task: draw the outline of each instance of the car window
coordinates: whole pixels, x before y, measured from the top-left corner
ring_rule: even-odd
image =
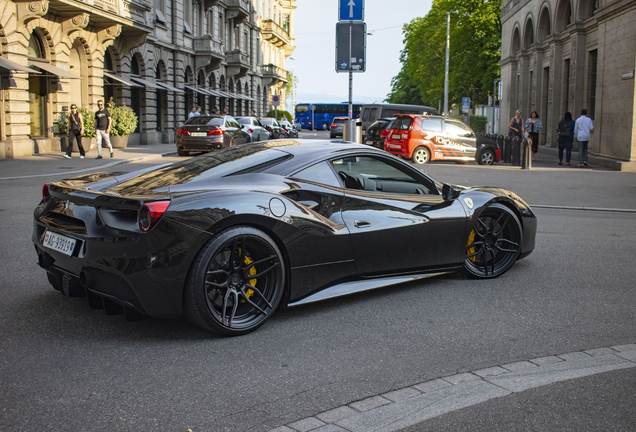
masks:
[[[239,118],[237,119],[236,119],[239,124],[251,125],[252,123],[252,119],[250,118]]]
[[[363,111],[362,116],[362,120],[364,121],[368,121],[369,119],[370,110],[369,108],[365,108]]]
[[[422,118],[421,121],[421,129],[424,130],[428,131],[441,132],[443,131],[442,126],[442,119],[436,118]]]
[[[292,178],[326,185],[339,188],[342,187],[336,176],[333,170],[332,170],[327,162],[322,162],[302,170],[291,176]]]
[[[370,111],[369,119],[370,121],[374,121],[376,120],[378,116],[377,115],[377,108],[372,108]]]
[[[410,130],[411,125],[413,120],[413,118],[409,117],[397,117],[393,122],[391,128],[397,130]]]
[[[260,121],[261,120],[255,119],[255,124],[258,126],[264,127],[263,126]]]
[[[467,126],[460,122],[449,120],[445,120],[445,128],[447,133],[459,136],[464,136],[472,132]]]
[[[222,118],[214,117],[213,118],[205,116],[194,116],[186,121],[185,124],[188,125],[221,125],[223,124],[223,120]]]
[[[360,156],[337,159],[331,161],[333,167],[345,188],[387,193],[412,194],[437,194],[437,189],[432,181],[421,178],[417,178],[407,171],[390,164],[381,159],[367,156]]]

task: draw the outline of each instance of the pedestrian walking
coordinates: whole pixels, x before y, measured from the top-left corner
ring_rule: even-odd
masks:
[[[579,144],[579,167],[588,166],[588,146],[594,127],[591,119],[587,115],[587,109],[581,109],[581,116],[576,121],[574,132],[574,136],[577,140]]]
[[[98,100],[97,104],[98,106],[98,110],[95,114],[95,129],[97,144],[98,155],[96,159],[102,159],[102,140],[107,144],[110,151],[110,157],[113,158],[114,154],[111,142],[110,141],[109,136],[112,119],[108,110],[104,108],[104,104],[102,100]]]
[[[542,127],[542,123],[539,119],[539,115],[536,111],[532,111],[531,117],[527,119],[524,126],[528,134],[532,141],[531,149],[532,153],[532,160],[535,161],[535,156],[538,151],[539,133]]]
[[[194,116],[200,116],[201,114],[201,110],[202,110],[201,106],[197,106],[195,111]]]
[[[229,115],[229,111],[227,107],[226,106],[223,110],[224,115]]]
[[[73,146],[73,141],[76,140],[81,159],[85,158],[85,151],[81,142],[81,138],[84,133],[84,127],[82,115],[78,112],[76,104],[71,104],[71,113],[69,117],[68,128],[68,134],[69,142],[66,154],[64,156],[65,158],[70,159],[72,154]]]
[[[196,115],[196,107],[192,107],[190,113],[188,115],[188,119],[189,119]]]
[[[515,140],[517,140],[520,144],[523,137],[523,133],[525,132],[523,128],[523,122],[521,116],[521,111],[517,109],[515,116],[510,120],[509,127],[508,136],[511,140],[511,150],[514,150]]]
[[[573,146],[575,124],[572,118],[572,114],[570,112],[566,112],[563,119],[559,123],[557,127],[558,137],[558,145],[559,165],[563,165],[563,152],[565,149],[566,155],[566,165],[570,167],[571,153]]]

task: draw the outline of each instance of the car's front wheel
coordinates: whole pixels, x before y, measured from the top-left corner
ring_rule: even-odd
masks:
[[[413,153],[411,158],[414,163],[421,164],[425,164],[429,162],[430,160],[430,153],[428,149],[426,147],[420,146],[415,149]]]
[[[185,315],[194,324],[223,335],[236,336],[248,333],[258,328],[272,315],[280,302],[284,288],[285,264],[278,246],[267,234],[255,228],[244,226],[239,226],[222,231],[206,244],[193,263],[187,282],[185,292]]]
[[[495,154],[492,150],[488,149],[484,149],[479,155],[477,160],[478,164],[483,165],[493,165],[495,161]]]
[[[513,211],[504,205],[496,203],[490,205],[482,211],[475,221],[466,243],[466,255],[464,263],[464,269],[470,276],[478,278],[491,278],[499,276],[506,272],[516,261],[521,251],[522,237],[522,229],[519,220]]]

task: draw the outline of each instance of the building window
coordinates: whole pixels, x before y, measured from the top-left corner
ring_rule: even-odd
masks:
[[[290,15],[288,14],[287,13],[284,17],[283,28],[288,35],[289,35],[290,29]]]
[[[188,33],[192,34],[192,11],[193,7],[192,0],[184,0],[184,8],[185,12],[184,23],[185,31]]]
[[[570,76],[570,59],[564,60],[563,75],[564,94],[563,109],[563,113],[568,112],[569,110],[569,98]]]
[[[596,86],[597,80],[597,59],[598,51],[594,50],[589,52],[588,59],[588,108],[587,106],[588,116],[593,120],[595,116]]]

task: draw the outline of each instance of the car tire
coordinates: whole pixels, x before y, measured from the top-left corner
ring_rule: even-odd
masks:
[[[191,152],[184,150],[178,149],[177,153],[178,153],[179,156],[189,156],[189,153]]]
[[[474,220],[473,228],[470,232],[466,244],[466,256],[463,267],[465,272],[471,277],[483,279],[498,277],[511,268],[520,255],[522,242],[522,228],[518,218],[512,210],[503,204],[495,203],[485,208]]]
[[[480,151],[477,161],[479,165],[493,165],[496,159],[495,154],[492,150],[488,149],[484,149],[481,153]]]
[[[419,164],[425,164],[429,162],[430,160],[430,152],[426,147],[422,146],[420,146],[415,149],[412,154],[411,159],[414,163]]]
[[[330,129],[330,125],[329,124],[325,122],[324,124],[323,122],[323,130],[328,130]]]
[[[195,325],[225,336],[238,336],[254,331],[269,319],[280,303],[285,285],[285,264],[281,253],[276,243],[265,233],[255,228],[246,226],[237,226],[220,232],[205,245],[194,260],[186,283],[184,295],[184,310],[186,318]]]

